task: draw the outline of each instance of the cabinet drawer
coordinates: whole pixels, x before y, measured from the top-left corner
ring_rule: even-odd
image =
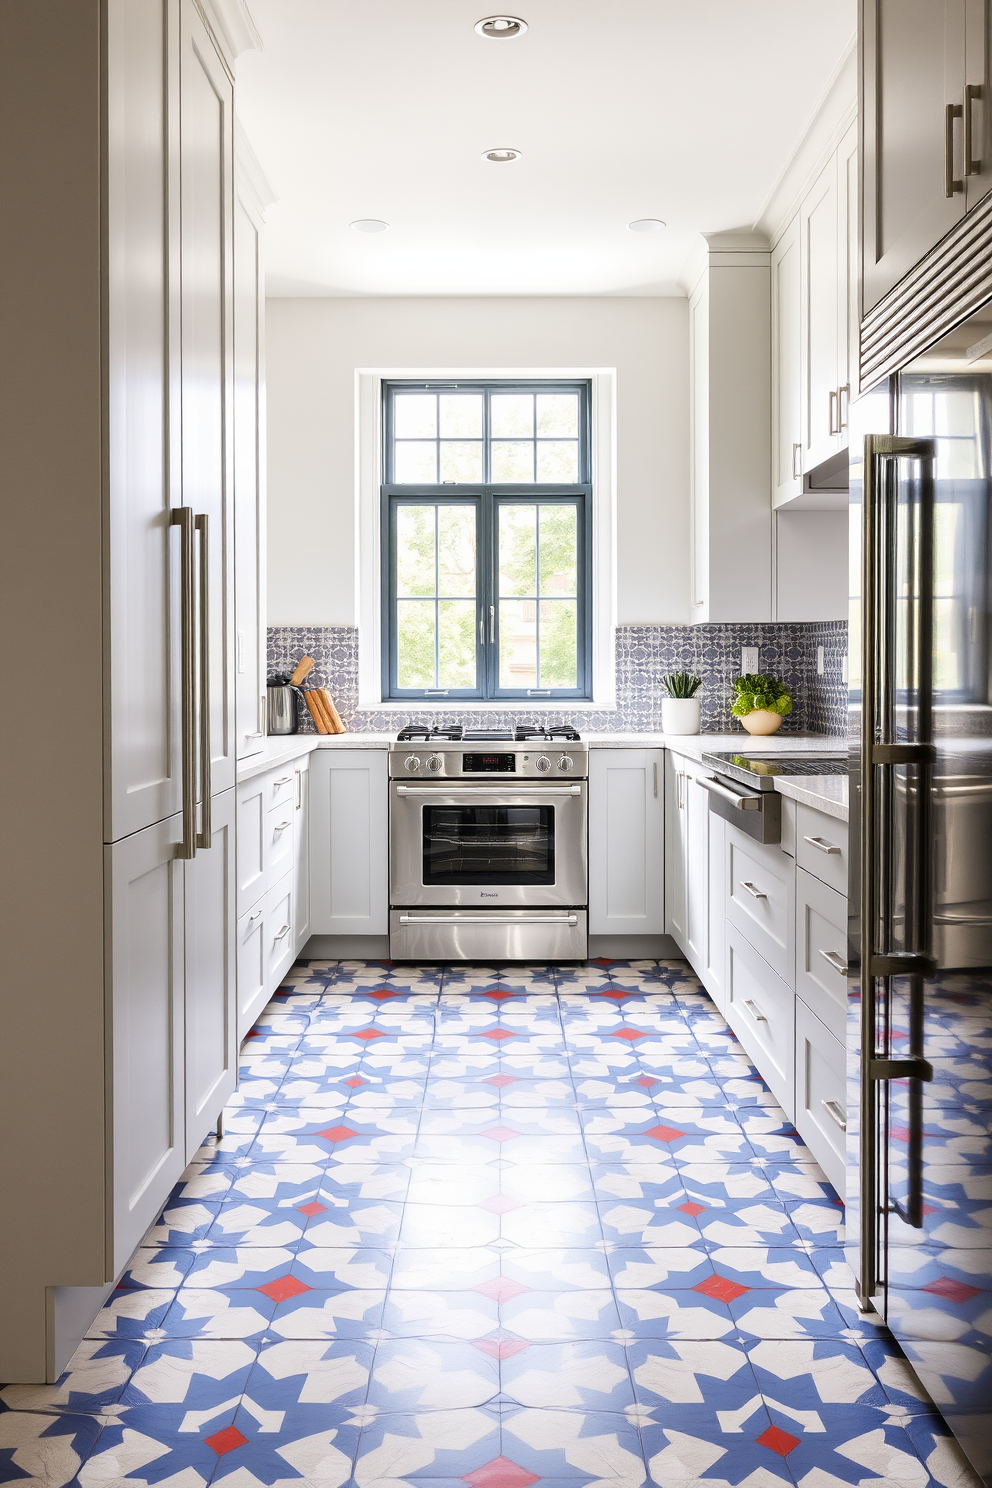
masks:
[[[237,927],[237,1027],[239,1044],[242,1042],[266,1003],[268,996],[266,980],[268,956],[264,897],[239,919]]]
[[[775,973],[747,940],[732,927],[728,927],[727,948],[727,996],[725,1012],[728,1022],[777,1099],[791,1119],[794,1105],[794,993]]]
[[[795,1079],[796,1101],[795,1126],[841,1198],[845,1197],[846,1143],[846,1046],[830,1032],[801,999],[797,997],[795,1039],[796,1064]]]
[[[267,887],[267,853],[266,794],[264,780],[254,779],[237,787],[237,828],[236,851],[237,875],[237,912],[239,916],[250,908]]]
[[[795,956],[794,863],[778,847],[758,844],[732,826],[727,832],[727,915],[729,922],[739,930],[761,954],[777,974],[791,986],[795,972]]]
[[[846,1035],[847,991],[847,899],[800,868],[796,877],[796,991],[836,1037],[843,1041]]]
[[[267,960],[266,971],[266,990],[269,995],[274,992],[283,976],[292,964],[295,956],[295,897],[292,871],[270,890],[266,898],[264,921],[266,928]]]
[[[279,805],[266,814],[267,872],[267,881],[270,885],[277,882],[292,869],[294,860],[294,813],[292,797],[284,803]]]
[[[848,892],[848,828],[845,822],[800,803],[797,812],[797,845],[796,860],[798,865],[845,896]]]
[[[265,787],[265,805],[267,811],[284,802],[292,808],[295,788],[295,772],[293,763],[289,763],[274,770],[264,777]]]

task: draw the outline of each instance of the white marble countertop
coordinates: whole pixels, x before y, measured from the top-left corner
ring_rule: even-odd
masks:
[[[582,736],[591,748],[664,748],[699,761],[704,753],[730,750],[755,754],[806,753],[845,753],[848,740],[835,736],[792,734],[755,738],[742,731],[731,734],[672,735],[662,733],[640,734],[592,734]],[[395,736],[390,733],[348,733],[327,736],[305,733],[268,736],[260,753],[241,761],[236,778],[241,783],[279,765],[321,749],[361,749],[386,750]],[[776,777],[776,788],[782,794],[803,802],[839,819],[848,820],[847,778],[835,776]]]

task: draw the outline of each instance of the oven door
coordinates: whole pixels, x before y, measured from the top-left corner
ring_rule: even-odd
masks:
[[[414,784],[392,782],[390,805],[390,903],[402,907],[423,905],[488,907],[531,906],[582,907],[587,902],[587,781],[564,784],[453,784],[449,782]]]

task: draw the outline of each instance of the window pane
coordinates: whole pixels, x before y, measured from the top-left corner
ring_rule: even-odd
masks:
[[[399,688],[427,688],[435,686],[435,606],[433,601],[413,600],[402,600],[397,603],[397,679]]]
[[[442,438],[474,438],[481,439],[483,434],[483,399],[481,394],[468,394],[446,395],[442,394],[439,399],[439,433]]]
[[[398,438],[434,438],[437,434],[437,395],[433,393],[405,394],[396,394],[394,401],[394,435]]]
[[[482,441],[472,442],[465,441],[451,442],[441,441],[440,446],[440,480],[464,483],[477,483],[482,481],[483,475]]]
[[[499,510],[499,595],[536,595],[536,529],[537,509],[535,505],[500,504]]]
[[[474,596],[476,592],[476,511],[474,505],[467,506],[440,505],[438,509],[438,594],[446,596]]]
[[[557,436],[577,438],[578,432],[578,395],[573,393],[565,394],[538,394],[536,398],[537,422],[537,434],[544,436]]]
[[[577,510],[573,504],[564,505],[542,505],[540,509],[540,591],[542,597],[554,595],[573,596],[577,594]]]
[[[399,596],[425,596],[435,594],[435,505],[418,506],[402,505],[396,509],[396,554],[397,592]]]
[[[491,433],[495,438],[534,437],[534,395],[529,393],[513,393],[511,394],[494,394],[491,399]]]
[[[473,688],[476,684],[476,607],[474,601],[443,600],[439,604],[439,668],[438,687]]]
[[[564,440],[559,441],[541,440],[537,444],[537,481],[552,483],[574,483],[578,481],[578,441]]]
[[[575,688],[577,684],[577,606],[575,600],[541,601],[540,608],[540,688]]]
[[[503,600],[499,606],[499,675],[501,688],[525,688],[537,686],[536,656],[536,602],[532,600]]]
[[[437,446],[434,442],[424,441],[403,441],[397,440],[395,444],[394,482],[398,484],[437,484]]]
[[[496,483],[534,483],[534,446],[532,442],[526,441],[501,442],[493,440],[492,445],[492,480]]]

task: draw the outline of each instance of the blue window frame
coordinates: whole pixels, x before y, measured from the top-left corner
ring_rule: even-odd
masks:
[[[497,699],[565,700],[591,697],[591,580],[590,383],[543,381],[386,382],[383,389],[382,581],[383,697],[390,700]]]

